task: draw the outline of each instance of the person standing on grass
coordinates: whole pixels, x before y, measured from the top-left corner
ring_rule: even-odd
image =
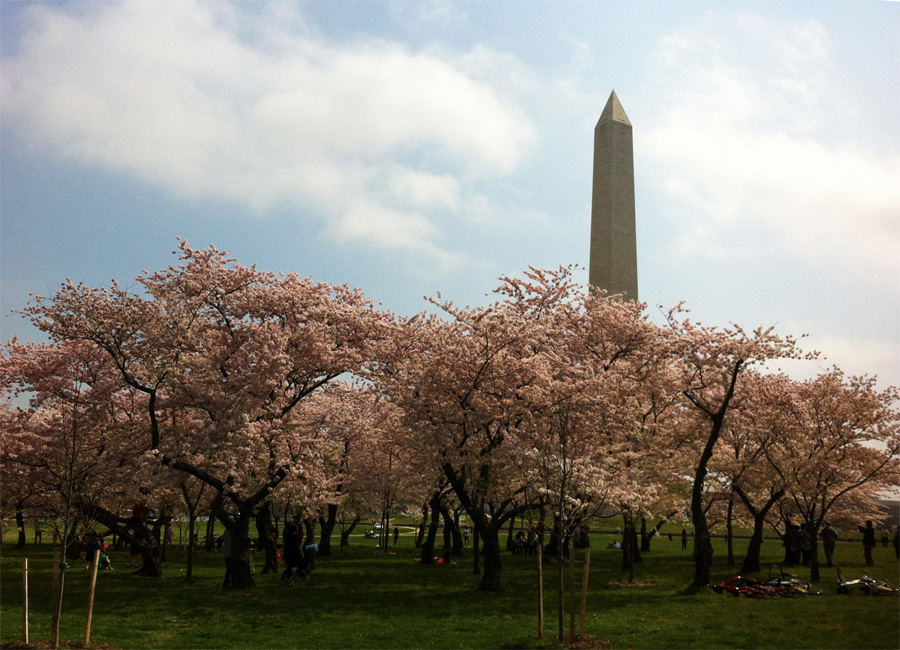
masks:
[[[393,536],[394,540],[393,542],[395,546],[397,543],[400,532],[398,527],[394,527]]]
[[[838,534],[834,529],[829,521],[825,521],[825,527],[820,534],[823,540],[823,544],[827,567],[833,567],[833,554],[836,547],[836,542],[838,538]]]
[[[128,561],[125,566],[127,568],[131,566],[134,561],[134,566],[139,566],[141,553],[140,547],[136,543],[131,543],[129,551],[129,557]]]
[[[867,566],[873,566],[874,563],[872,555],[872,551],[876,544],[875,532],[872,520],[867,520],[865,528],[859,526],[858,529],[863,535],[863,543],[865,560]]]
[[[85,544],[85,570],[89,571],[93,569],[94,555],[100,551],[100,539],[96,532],[92,531],[89,534]]]
[[[302,538],[299,531],[299,520],[295,517],[294,521],[288,522],[285,526],[283,536],[283,556],[286,567],[282,574],[281,579],[289,586],[295,586],[294,579],[294,569],[302,570],[303,552],[301,549]]]
[[[686,529],[683,528],[681,532],[681,547],[682,551],[687,550],[688,546],[687,541],[687,534]]]
[[[34,525],[34,543],[37,544],[42,542],[42,526],[40,520],[35,520]]]

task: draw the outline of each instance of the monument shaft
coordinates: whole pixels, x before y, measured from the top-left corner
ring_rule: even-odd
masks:
[[[594,130],[594,159],[589,269],[589,282],[594,288],[606,290],[608,294],[623,294],[626,300],[638,300],[632,125],[613,90]]]

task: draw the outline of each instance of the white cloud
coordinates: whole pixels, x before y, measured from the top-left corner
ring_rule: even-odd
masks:
[[[430,223],[420,215],[386,208],[380,204],[358,199],[351,201],[335,223],[335,231],[339,238],[354,241],[368,241],[380,247],[390,249],[408,249],[419,243],[433,239],[435,233]]]
[[[455,209],[459,206],[460,200],[461,185],[456,178],[448,174],[436,174],[399,168],[396,173],[392,174],[388,182],[391,191],[400,201],[425,208],[440,208]]]
[[[802,380],[811,378],[828,371],[835,365],[841,368],[847,375],[861,375],[878,376],[881,389],[891,384],[900,386],[898,382],[898,369],[900,369],[900,350],[895,341],[855,336],[842,336],[834,334],[810,335],[801,341],[801,347],[805,350],[819,350],[820,358],[813,360],[780,360],[778,369],[796,379]]]
[[[684,224],[677,247],[685,253],[719,256],[733,255],[734,235],[740,233],[743,248],[774,249],[833,278],[852,275],[896,288],[900,267],[900,152],[878,152],[831,137],[832,127],[854,111],[852,104],[829,79],[829,36],[822,26],[814,22],[780,28],[758,18],[744,17],[740,33],[721,37],[679,33],[667,38],[656,57],[661,113],[643,140],[643,153],[651,159],[648,179],[662,189],[673,209],[668,216]],[[741,46],[746,40],[754,43],[752,59],[746,60]]]
[[[431,208],[454,209],[462,204],[462,178],[488,178],[511,172],[533,145],[536,130],[521,110],[501,96],[489,79],[476,76],[453,60],[380,40],[344,47],[314,35],[298,12],[280,3],[238,6],[217,3],[179,2],[161,11],[155,1],[91,5],[80,16],[50,5],[28,7],[32,22],[18,52],[3,61],[3,121],[35,146],[58,155],[135,176],[179,195],[230,200],[260,212],[275,204],[311,207],[324,219],[333,214],[338,223],[330,232],[384,246],[438,251],[436,225],[417,210]]]

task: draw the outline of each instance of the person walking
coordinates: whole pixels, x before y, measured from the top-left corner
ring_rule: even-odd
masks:
[[[831,522],[827,521],[825,523],[825,527],[820,534],[823,540],[823,545],[827,567],[833,567],[833,555],[838,537],[837,533],[832,526]]]
[[[867,566],[873,566],[874,564],[872,553],[873,548],[876,546],[876,541],[875,532],[872,520],[867,520],[865,528],[861,526],[857,528],[863,535],[863,539],[864,555]]]
[[[682,551],[687,550],[687,534],[686,529],[683,528],[681,532],[681,547]]]
[[[393,531],[393,544],[396,546],[400,532],[398,527],[395,527]]]

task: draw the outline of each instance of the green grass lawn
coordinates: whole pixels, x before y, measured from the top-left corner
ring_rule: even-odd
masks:
[[[177,546],[170,554],[163,580],[133,577],[124,567],[127,551],[111,554],[115,570],[99,574],[91,643],[118,648],[465,648],[556,647],[555,566],[545,568],[546,643],[537,642],[536,559],[532,556],[503,555],[503,593],[479,593],[471,565],[471,551],[455,565],[422,566],[414,561],[418,553],[409,534],[388,555],[376,551],[374,542],[353,536],[351,547],[331,558],[321,558],[312,579],[293,588],[281,584],[278,575],[257,575],[257,590],[243,593],[221,590],[223,563],[219,554],[199,554],[193,584],[184,583],[184,551]],[[899,646],[898,599],[835,594],[835,571],[823,568],[822,596],[804,599],[752,600],[707,592],[693,596],[682,593],[693,575],[690,553],[681,551],[679,539],[656,538],[631,584],[620,570],[621,552],[605,548],[611,537],[594,535],[586,634],[617,648],[895,648]],[[22,557],[30,558],[31,641],[46,642],[50,637],[52,569],[52,549],[49,543],[16,551],[6,537],[0,560],[0,641],[4,644],[22,641]],[[77,642],[83,641],[89,579],[81,564],[67,570],[61,639]],[[876,548],[874,568],[865,569],[860,543],[839,543],[837,555],[846,577],[870,576],[898,580],[898,564],[892,548]],[[714,581],[732,577],[737,569],[725,566],[724,540],[717,539]],[[777,541],[764,544],[763,561],[766,567],[779,561],[783,550]],[[736,541],[739,562],[746,541]],[[801,568],[794,572],[808,579],[808,571]]]

